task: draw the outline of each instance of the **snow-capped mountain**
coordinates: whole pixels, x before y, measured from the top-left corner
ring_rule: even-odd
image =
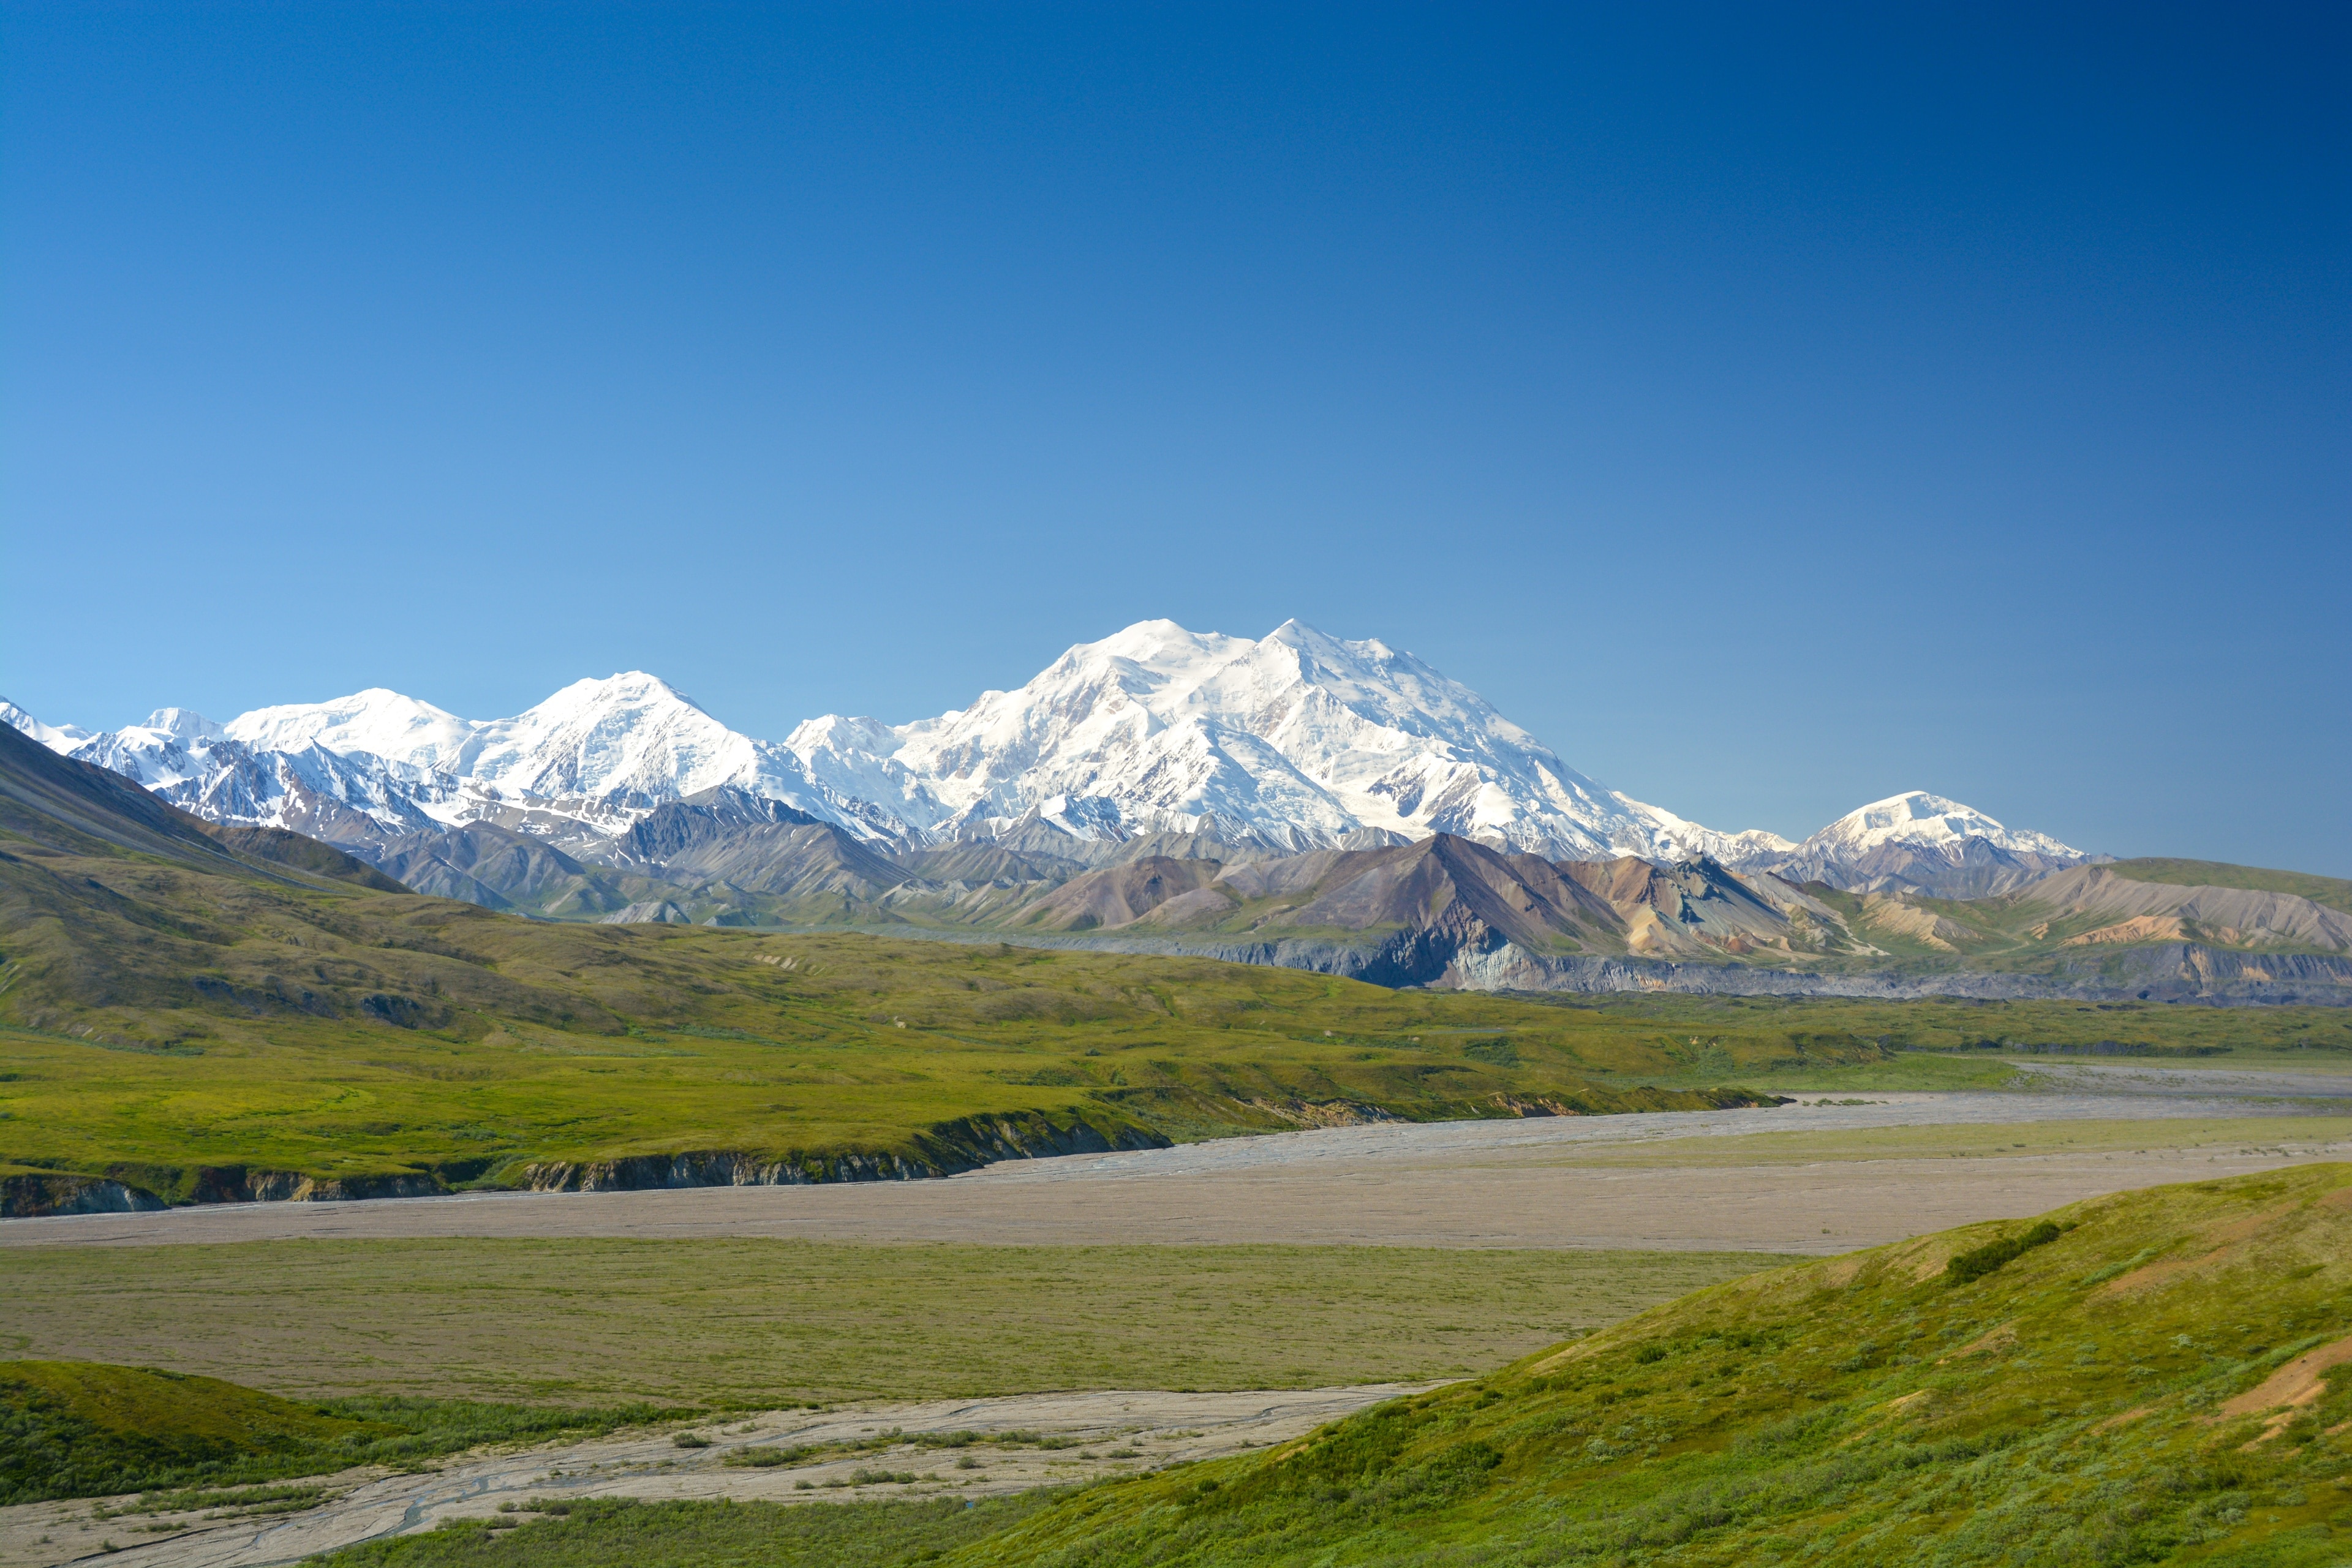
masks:
[[[175,805],[215,821],[284,827],[355,847],[394,836],[492,819],[547,833],[570,828],[593,838],[618,836],[660,802],[719,784],[733,784],[797,805],[824,801],[787,751],[734,734],[655,677],[635,674],[576,684],[514,719],[478,723],[380,688],[326,703],[262,709],[222,725],[184,709],[159,710],[144,723],[98,735],[40,724],[11,705],[0,717],[55,750],[128,776]]]
[[[226,736],[223,727],[184,709],[158,709],[143,724],[74,740],[75,731],[17,721],[12,707],[0,716],[52,749],[126,776],[181,808],[216,822],[278,826],[337,843],[363,843],[390,835],[432,829],[444,825],[440,809],[457,793],[454,779],[361,752],[337,752],[314,744],[286,751],[257,751]]]
[[[1610,789],[1580,773],[1469,689],[1381,642],[1339,640],[1292,620],[1257,641],[1149,621],[1070,650],[1016,691],[985,691],[970,707],[905,725],[833,715],[803,722],[780,744],[737,733],[660,679],[639,671],[577,682],[514,718],[474,721],[383,688],[321,703],[261,708],[220,725],[178,708],[108,735],[47,725],[5,703],[0,718],[55,750],[107,766],[212,820],[283,826],[348,844],[479,822],[557,840],[592,858],[660,805],[724,786],[772,800],[883,847],[998,837],[1076,847],[1193,835],[1269,852],[1407,842],[1443,833],[1559,861],[1635,855],[1664,862],[1704,857],[1792,879],[1917,889],[1951,876],[1997,881],[2084,858],[2045,835],[2015,832],[1969,807],[1920,793],[1872,804],[1799,844],[1759,830],[1723,834]]]
[[[1616,793],[1582,775],[1467,688],[1377,641],[1341,641],[1292,620],[1256,642],[1150,620],[1070,650],[1018,690],[984,692],[971,707],[898,728],[832,716],[802,725],[786,742],[814,776],[842,792],[881,795],[908,821],[945,837],[985,837],[1034,818],[1086,839],[1175,832],[1248,837],[1303,849],[1367,832],[1413,840],[1442,830],[1511,849],[1571,858],[1625,852],[1677,857],[1705,850],[1721,837]]]
[[[227,736],[258,751],[295,751],[312,744],[337,752],[361,752],[424,768],[455,773],[459,753],[481,726],[397,692],[377,687],[324,703],[268,707],[245,713],[219,729]]]
[[[1801,847],[1808,851],[1834,852],[1855,859],[1890,844],[1951,848],[1974,837],[2001,849],[2080,859],[2082,854],[2048,835],[2028,830],[2013,830],[1973,808],[1923,791],[1913,791],[1864,805],[1813,834]]]
[[[903,832],[905,825],[813,783],[791,750],[734,732],[657,676],[631,672],[576,682],[520,715],[488,721],[467,720],[392,690],[374,689],[322,703],[264,708],[240,716],[216,731],[262,754],[319,750],[384,763],[388,787],[398,791],[411,777],[422,781],[428,813],[448,825],[510,816],[518,808],[574,818],[592,831],[615,836],[660,803],[722,785],[746,789],[872,837]]]
[[[54,726],[44,723],[12,702],[0,700],[0,720],[53,751],[66,752],[91,738],[90,732],[74,725]]]
[[[1855,890],[1922,893],[1974,898],[2007,891],[2047,872],[2082,863],[2090,858],[2045,833],[2011,829],[1979,811],[1927,792],[1914,791],[1869,804],[1836,820],[1797,846],[1719,857],[1737,868],[1767,871],[1795,882],[1816,880]]]

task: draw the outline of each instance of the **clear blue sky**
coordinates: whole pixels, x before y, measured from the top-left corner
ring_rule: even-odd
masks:
[[[386,684],[476,718],[512,713],[577,677],[647,668],[754,735],[829,710],[908,720],[1024,679],[1065,647],[1147,616],[1258,636],[1288,616],[1419,652],[1608,783],[1714,826],[1803,833],[1870,797],[1925,786],[2095,850],[2195,855],[2352,875],[2352,473],[2347,456],[2347,21],[2338,6],[1566,9],[367,5],[0,5],[0,690],[48,720],[112,727],[169,702],[218,714]]]

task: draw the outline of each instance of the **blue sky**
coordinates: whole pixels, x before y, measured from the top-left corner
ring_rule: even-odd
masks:
[[[2347,463],[2346,19],[2331,8],[1403,7],[0,5],[0,690],[47,720],[110,727],[171,703],[218,714],[386,684],[476,718],[513,712],[578,676],[652,668],[754,735],[829,710],[908,720],[1024,679],[1065,647],[1149,616],[1256,636],[1288,617],[1412,649],[1483,692],[1591,774],[1710,825],[1803,833],[1868,798],[1925,786],[2092,849],[2210,857],[2352,875],[2352,463]]]

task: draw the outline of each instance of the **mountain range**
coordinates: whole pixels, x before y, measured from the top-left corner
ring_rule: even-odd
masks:
[[[1864,807],[1799,845],[1765,831],[1717,832],[1611,789],[1579,772],[1467,688],[1377,641],[1341,641],[1293,621],[1256,642],[1150,621],[1071,649],[1016,692],[985,691],[968,708],[901,726],[832,714],[802,722],[780,743],[736,733],[657,677],[637,672],[575,683],[515,718],[473,721],[382,688],[325,702],[263,708],[218,724],[181,708],[158,709],[144,724],[102,734],[46,724],[5,703],[0,717],[56,751],[111,768],[206,819],[286,827],[365,851],[395,838],[487,822],[600,859],[659,805],[724,787],[769,800],[891,852],[979,841],[1094,865],[1192,838],[1262,855],[1401,845],[1443,833],[1549,860],[1712,858],[1729,867],[1872,877],[1927,886],[1941,864],[1985,863],[1978,880],[2019,879],[2087,858],[2043,834],[2015,831],[1974,810],[1919,791]]]
[[[833,714],[802,722],[780,743],[738,734],[658,678],[639,672],[577,682],[512,719],[474,721],[381,688],[328,702],[262,708],[219,724],[184,709],[158,709],[144,724],[96,735],[0,704],[0,718],[54,752],[106,767],[213,824],[291,831],[343,848],[414,889],[541,918],[990,931],[1045,942],[1142,943],[1411,983],[1549,989],[1655,984],[1749,989],[1904,967],[1975,973],[2158,944],[2352,949],[2346,915],[2292,891],[2171,896],[2059,841],[1917,790],[1863,806],[1799,843],[1758,830],[1722,833],[1611,789],[1576,770],[1466,687],[1377,641],[1341,641],[1292,621],[1255,642],[1150,621],[1071,649],[1017,691],[984,691],[967,708],[905,725]]]

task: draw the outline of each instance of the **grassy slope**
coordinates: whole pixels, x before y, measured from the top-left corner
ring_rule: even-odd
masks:
[[[2191,859],[2145,858],[2116,861],[2106,868],[2129,880],[2180,886],[2207,886],[2293,894],[2343,911],[2352,912],[2352,881],[2310,874]]]
[[[2063,964],[2077,965],[2091,959],[2113,959],[2123,948],[2091,953],[2063,946],[2070,938],[2115,923],[2116,916],[2101,912],[2053,917],[2041,906],[2013,901],[2017,895],[1972,901],[1912,896],[1903,905],[1939,918],[1956,931],[1942,948],[1901,930],[1873,910],[1864,896],[1830,890],[1814,883],[1807,890],[1840,910],[1853,930],[1887,952],[1894,961],[1859,962],[1852,967],[1941,972],[1963,968],[2044,974]]]
[[[1289,971],[1195,961],[694,929],[562,926],[526,921],[453,902],[341,884],[298,885],[112,846],[19,812],[0,839],[0,1164],[113,1174],[173,1196],[188,1195],[205,1167],[238,1163],[346,1180],[421,1169],[455,1182],[531,1162],[724,1150],[776,1158],[858,1152],[925,1157],[922,1131],[975,1114],[1028,1113],[1186,1134],[1281,1127],[1299,1102],[1356,1101],[1412,1118],[1507,1113],[1508,1100],[1543,1098],[1589,1110],[1712,1104],[1722,1095],[1595,1089],[1593,1072],[1671,1066],[1654,1047],[1508,998],[1401,994]],[[1828,1052],[1843,1060],[1879,1054],[1868,1045],[1759,1038],[1741,1070]],[[1499,1028],[1517,1041],[1515,1064],[1466,1055],[1468,1037]]]
[[[1237,1563],[1393,1564],[1609,1563],[2094,1564],[2161,1561],[2319,1568],[2342,1562],[2352,1531],[2344,1421],[2352,1415],[2352,1360],[2308,1376],[2352,1323],[2352,1169],[2337,1164],[2100,1198],[2051,1216],[2071,1228],[1972,1282],[1952,1285],[1945,1265],[1991,1239],[2029,1235],[2025,1223],[1982,1226],[1748,1279],[1706,1291],[1476,1381],[1370,1411],[1266,1454],[1100,1485],[964,1536],[954,1503],[876,1504],[808,1510],[705,1504],[605,1504],[493,1531],[479,1521],[337,1555],[336,1568],[562,1568],[625,1560],[646,1568],[811,1562],[860,1568],[932,1558],[971,1568]]]
[[[135,1247],[26,1247],[0,1253],[0,1352],[137,1361],[187,1369],[305,1397],[373,1393],[596,1404],[645,1400],[751,1408],[814,1400],[976,1396],[1068,1388],[1318,1386],[1459,1375],[1779,1260],[1762,1254],[1420,1249],[1391,1247],[865,1246],[747,1238],[718,1241],[535,1240],[313,1241]]]
[[[2313,1565],[2340,1563],[2352,1542],[2350,1360],[2326,1375],[2298,1375],[2311,1352],[2345,1352],[2352,1328],[2352,1166],[2323,1165],[2092,1200],[2050,1216],[2074,1228],[1977,1282],[1953,1287],[1943,1269],[1955,1254],[2027,1229],[2021,1222],[1981,1226],[1731,1282],[1438,1394],[1371,1411],[1266,1455],[1099,1487],[948,1559],[960,1564],[1485,1563],[2097,1563],[2158,1560]]]
[[[148,1489],[248,1483],[373,1463],[400,1463],[481,1443],[601,1428],[663,1415],[653,1406],[594,1411],[530,1410],[458,1402],[360,1398],[310,1405],[214,1378],[88,1362],[0,1361],[0,1506],[58,1498],[102,1496]]]

